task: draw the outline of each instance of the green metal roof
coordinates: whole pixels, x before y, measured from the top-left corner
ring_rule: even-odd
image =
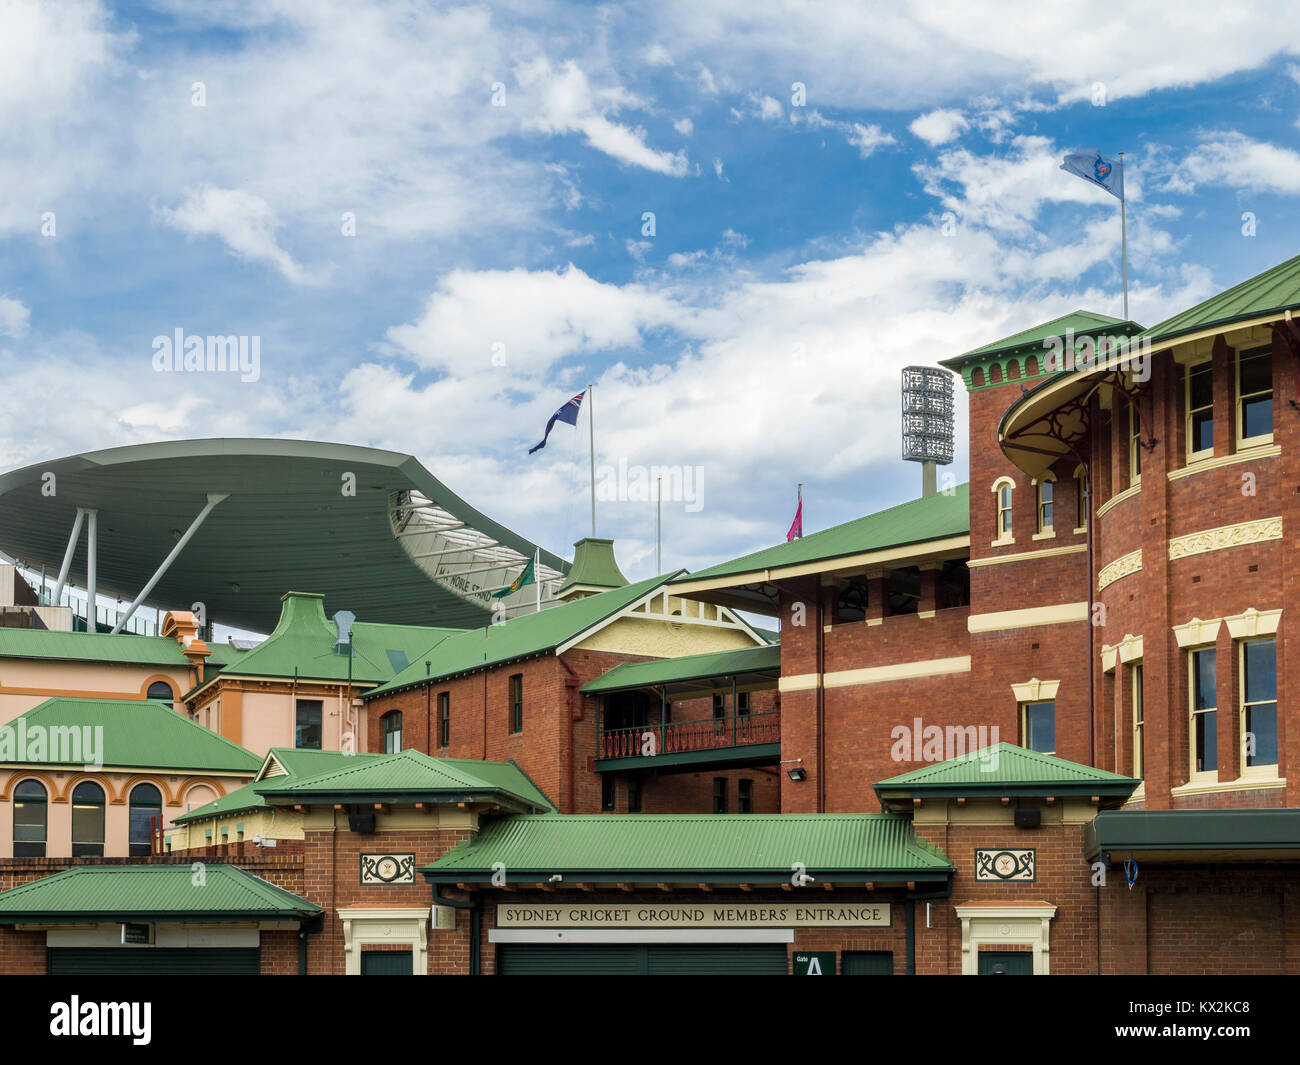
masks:
[[[529,810],[550,811],[555,807],[515,763],[433,758],[412,749],[394,754],[361,758],[349,755],[349,764],[303,777],[275,777],[259,782],[255,790],[272,805],[290,803],[432,802],[499,801]]]
[[[0,627],[0,657],[44,659],[174,667],[188,667],[189,663],[176,640],[170,637],[149,637],[124,633],[114,636],[106,633],[70,632]]]
[[[81,865],[0,893],[0,923],[101,919],[162,921],[185,920],[295,919],[320,913],[318,906],[234,865],[205,863],[202,882],[198,885],[190,862],[174,865]]]
[[[989,792],[999,795],[1095,795],[1128,797],[1141,781],[1003,742],[950,760],[930,765],[877,782],[873,787],[880,798],[919,796],[966,796]]]
[[[1117,326],[1129,326],[1138,328],[1135,323],[1084,310],[1078,310],[944,360],[940,360],[940,364],[957,370],[967,360],[986,357],[997,354],[1006,354],[1028,347],[1042,349],[1042,342],[1047,339],[1064,335],[1068,330],[1079,336],[1089,335],[1104,329],[1114,331]]]
[[[350,670],[353,682],[372,685],[391,679],[418,657],[449,636],[463,634],[463,629],[377,624],[357,621],[352,624],[351,662],[347,654],[338,653],[339,640],[335,623],[325,617],[323,595],[290,591],[281,597],[282,606],[280,620],[268,638],[244,653],[222,671],[226,675],[346,681]],[[218,677],[205,678],[205,685]]]
[[[560,598],[571,587],[617,588],[625,586],[629,583],[618,567],[613,548],[613,540],[588,537],[575,542],[575,558],[568,576],[556,593]]]
[[[840,557],[969,534],[969,484],[961,484],[947,494],[942,492],[904,503],[789,542],[779,544],[672,580],[671,584],[685,584],[828,560]]]
[[[1185,334],[1300,307],[1300,255],[1240,283],[1184,311],[1180,312],[1145,331],[1140,338],[1157,342]]]
[[[47,460],[0,475],[0,551],[33,567],[58,573],[78,506],[98,509],[98,592],[132,601],[175,545],[174,531],[186,530],[212,494],[226,494],[152,591],[147,604],[175,605],[203,601],[210,619],[255,632],[267,632],[276,624],[280,596],[290,587],[322,592],[331,607],[383,622],[468,627],[489,623],[495,604],[487,592],[538,550],[535,544],[475,510],[408,454],[334,443],[280,439],[200,439],[131,445]],[[471,569],[482,569],[484,551],[501,560],[501,569],[457,579],[457,556],[439,559],[448,566],[438,578],[408,551],[410,537],[396,535],[391,507],[395,500],[410,499],[403,521],[418,524],[420,497],[431,501],[467,534],[480,538]],[[85,534],[74,552],[69,580],[84,588],[86,569]],[[555,576],[567,574],[569,563],[542,549],[541,564]],[[58,496],[45,497],[41,488],[48,474],[57,475]],[[355,478],[355,495],[344,495],[349,473]]]
[[[27,734],[29,750],[33,727],[48,729],[102,726],[103,749],[100,759],[104,765],[169,770],[256,773],[262,760],[253,753],[178,713],[168,703],[147,701],[51,698],[5,725],[15,738]],[[83,758],[57,764],[83,764]]]
[[[449,882],[489,879],[495,863],[503,863],[510,881],[539,881],[556,874],[627,881],[682,876],[788,880],[796,863],[803,863],[810,874],[824,880],[830,875],[847,874],[857,878],[896,874],[905,879],[949,876],[953,867],[939,850],[914,836],[909,818],[882,814],[794,814],[786,815],[662,815],[518,816],[490,820],[478,833],[423,869],[432,881]]]
[[[755,673],[769,673],[776,677],[780,672],[780,645],[768,645],[644,662],[622,664],[579,689],[587,694],[635,689]]]
[[[364,694],[363,698],[370,699],[407,687],[468,672],[550,651],[610,618],[683,571],[679,570],[667,576],[653,577],[631,585],[592,595],[537,612],[514,617],[499,624],[456,634],[442,641],[417,657],[410,666],[387,683]]]
[[[1101,811],[1085,829],[1085,856],[1091,860],[1101,850],[1124,852],[1145,851],[1268,851],[1279,850],[1300,851],[1300,809],[1259,809]]]

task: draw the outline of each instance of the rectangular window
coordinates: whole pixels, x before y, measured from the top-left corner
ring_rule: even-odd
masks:
[[[1273,428],[1272,355],[1270,346],[1240,353],[1238,360],[1237,432],[1240,442],[1252,444],[1268,443],[1272,440]]]
[[[642,796],[641,783],[639,780],[629,779],[627,787],[628,803],[628,813],[642,813]]]
[[[601,805],[602,811],[609,812],[613,812],[616,808],[615,778],[609,774],[604,774],[601,781],[602,793]]]
[[[1055,754],[1054,701],[1042,701],[1021,704],[1021,724],[1024,747],[1037,752],[1051,754]]]
[[[750,692],[739,692],[736,696],[736,714],[739,716],[745,716],[750,714]]]
[[[1241,722],[1245,768],[1270,767],[1276,772],[1278,760],[1276,638],[1242,642],[1241,647],[1241,689],[1242,695]]]
[[[1132,774],[1135,779],[1143,779],[1144,769],[1144,715],[1143,692],[1143,667],[1139,664],[1132,667],[1131,674],[1133,714],[1133,753],[1132,757],[1133,769]]]
[[[444,748],[449,747],[450,741],[450,692],[441,692],[438,696],[439,740],[439,745]]]
[[[1191,652],[1189,659],[1191,679],[1190,685],[1191,707],[1191,756],[1193,773],[1217,773],[1217,673],[1216,652],[1212,647]]]
[[[738,811],[742,814],[749,814],[753,812],[753,779],[741,778],[738,783]]]
[[[1038,484],[1037,518],[1038,532],[1050,532],[1053,528],[1053,506],[1054,484],[1051,480],[1043,479]]]
[[[1129,408],[1129,463],[1130,485],[1140,484],[1141,472],[1141,421],[1136,403],[1130,401]]]
[[[523,674],[514,674],[509,677],[510,709],[510,731],[515,734],[523,731]]]
[[[1187,444],[1187,455],[1189,460],[1206,457],[1213,455],[1213,386],[1212,363],[1207,360],[1188,368],[1186,382],[1186,413],[1185,428]]]
[[[322,700],[298,700],[296,704],[295,748],[322,749]]]
[[[997,487],[997,516],[996,531],[998,540],[1011,540],[1013,533],[1012,513],[1013,491],[1013,486],[1007,482]]]
[[[725,814],[728,812],[727,807],[727,782],[726,778],[714,778],[713,783],[713,810],[714,814]]]
[[[715,721],[719,721],[725,719],[725,696],[720,692],[712,694],[712,716]]]

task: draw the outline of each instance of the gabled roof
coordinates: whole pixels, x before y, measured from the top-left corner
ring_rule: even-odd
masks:
[[[778,643],[732,650],[642,662],[622,664],[583,686],[580,690],[587,694],[663,686],[684,686],[697,682],[733,677],[757,681],[765,674],[775,681],[780,674],[780,647]]]
[[[170,637],[150,637],[124,633],[112,635],[106,633],[70,632],[0,627],[0,657],[29,658],[188,668],[189,664],[176,640]]]
[[[782,571],[852,556],[969,535],[969,484],[961,484],[948,494],[942,492],[906,502],[794,540],[757,551],[672,580],[672,590],[690,594],[702,586],[731,587],[780,579]]]
[[[1003,742],[950,760],[925,766],[875,783],[874,789],[881,800],[916,797],[946,797],[986,795],[1007,796],[1054,796],[1077,795],[1127,798],[1141,781]]]
[[[0,728],[0,755],[12,764],[26,761],[16,746],[25,734],[29,752],[34,728],[41,727],[47,736],[55,735],[49,730],[63,728],[101,727],[103,748],[98,757],[104,766],[145,768],[174,771],[255,773],[262,762],[258,756],[176,711],[167,703],[143,700],[103,700],[60,697],[49,699]],[[53,764],[86,764],[83,757]],[[14,749],[14,758],[8,759],[9,749]]]
[[[1081,309],[1029,328],[973,349],[951,358],[939,361],[941,365],[957,370],[966,360],[1011,352],[1028,347],[1042,349],[1042,342],[1047,339],[1064,335],[1068,330],[1081,337],[1102,330],[1115,331],[1116,327],[1128,325],[1137,328],[1136,323]]]
[[[430,678],[444,678],[547,652],[570,642],[602,624],[684,571],[678,570],[672,574],[652,578],[532,613],[514,617],[499,624],[455,634],[435,645],[387,683],[362,695],[368,699],[426,682]]]
[[[435,882],[460,882],[490,879],[495,863],[504,863],[508,881],[539,882],[557,874],[576,880],[661,881],[667,878],[787,882],[796,863],[803,863],[810,874],[823,882],[829,878],[884,879],[891,875],[908,880],[950,877],[953,866],[939,850],[914,836],[910,819],[886,814],[795,814],[787,815],[650,815],[518,816],[491,820],[476,834],[421,870]]]
[[[1176,314],[1145,331],[1139,338],[1156,343],[1189,333],[1280,313],[1288,309],[1300,308],[1300,255],[1248,279],[1186,310]]]
[[[364,757],[348,756],[346,764],[304,777],[275,777],[257,783],[253,789],[271,805],[380,802],[399,803],[494,802],[516,809],[547,812],[555,807],[515,763],[434,758],[411,749],[394,754]]]
[[[190,862],[174,865],[91,865],[75,867],[0,893],[0,923],[82,921],[95,919],[165,921],[194,919],[209,920],[294,919],[319,914],[320,907],[234,865],[206,862],[202,882],[197,884]]]

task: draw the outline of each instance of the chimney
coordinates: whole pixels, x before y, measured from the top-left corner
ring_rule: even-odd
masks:
[[[568,576],[554,596],[557,600],[577,599],[612,589],[626,586],[629,582],[619,569],[615,558],[612,539],[585,537],[574,543],[575,557]]]
[[[168,611],[165,615],[160,631],[161,636],[172,636],[184,649],[197,638],[199,627],[198,620],[191,611]]]

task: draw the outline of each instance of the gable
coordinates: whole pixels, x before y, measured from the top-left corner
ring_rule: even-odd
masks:
[[[658,589],[652,594],[643,598],[557,649],[558,653],[576,649],[669,658],[693,654],[730,650],[766,644],[766,640],[737,615],[728,608],[672,595],[666,590]]]

